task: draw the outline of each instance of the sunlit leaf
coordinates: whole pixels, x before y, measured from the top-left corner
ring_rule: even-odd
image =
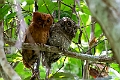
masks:
[[[59,72],[55,74],[53,75],[55,76],[51,76],[51,79],[54,80],[77,80],[78,79],[77,76],[74,75],[70,73]]]
[[[4,17],[8,12],[11,7],[9,7],[11,6],[6,4],[1,8],[0,9],[0,20],[4,18]]]
[[[12,13],[11,13],[7,15],[5,19],[9,22],[10,22],[10,20],[14,18],[16,14],[16,12]]]

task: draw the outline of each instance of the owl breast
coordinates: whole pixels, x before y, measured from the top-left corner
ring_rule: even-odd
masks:
[[[53,46],[60,47],[67,50],[68,49],[71,42],[69,38],[69,36],[68,36],[63,32],[60,30],[56,30],[58,31],[53,31],[51,34],[51,35],[49,39],[49,44]],[[55,26],[55,28],[56,28],[56,27]]]
[[[42,30],[37,31],[37,34],[33,34],[32,36],[34,36],[35,37],[34,39],[36,43],[42,43],[44,44],[47,43],[48,37],[49,37],[49,31],[47,30],[42,29]],[[36,37],[35,36],[36,36]]]
[[[48,39],[49,35],[50,28],[53,22],[53,19],[51,15],[49,14],[42,13],[38,12],[35,12],[33,13],[32,22],[28,28],[26,32],[24,43],[33,43],[46,44]],[[33,65],[39,58],[40,51],[36,50],[32,50],[22,49],[22,53],[21,53],[23,58],[23,62],[27,68],[31,68]]]
[[[43,44],[47,43],[47,41],[49,37],[49,33],[50,27],[43,27],[45,28],[38,26],[40,27],[33,27],[38,25],[34,24],[36,23],[32,23],[29,28],[29,32],[31,33],[29,37],[28,35],[28,41],[27,42],[39,43],[43,43]],[[31,40],[30,36],[31,36],[33,40]]]
[[[75,33],[76,33],[78,27],[74,21],[67,17],[65,17],[63,18],[53,25],[50,30],[50,36],[48,40],[48,44],[52,46],[55,46],[65,50],[69,50],[68,49],[71,43],[73,37],[75,37]],[[44,57],[45,59],[44,58],[46,65],[44,66],[51,67],[51,65],[52,63],[57,61],[61,56],[61,54],[57,53],[52,53],[46,52],[44,56],[46,57]]]

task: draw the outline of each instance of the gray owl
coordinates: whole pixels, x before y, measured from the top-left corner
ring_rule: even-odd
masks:
[[[71,43],[73,37],[75,37],[75,34],[78,28],[77,24],[72,20],[71,19],[67,17],[63,17],[63,18],[53,25],[50,30],[50,36],[48,40],[48,44],[51,46],[55,46],[65,50],[69,50],[68,49]],[[50,69],[51,67],[51,65],[52,63],[57,61],[61,56],[60,54],[54,53],[45,52],[44,57],[44,62],[43,60],[45,67]]]

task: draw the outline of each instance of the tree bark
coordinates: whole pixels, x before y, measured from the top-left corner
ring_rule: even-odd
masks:
[[[0,21],[0,67],[1,68],[0,71],[2,71],[3,70],[4,72],[1,72],[2,73],[2,76],[5,80],[8,80],[8,79],[10,80],[11,79],[11,80],[21,80],[21,78],[18,76],[18,74],[13,70],[13,68],[10,66],[10,64],[7,62],[6,56],[4,51],[4,41],[3,41],[3,20]],[[4,4],[4,0],[0,0],[0,4]],[[8,74],[6,75],[6,74]],[[9,79],[9,78],[11,78]],[[5,73],[4,73],[5,72]],[[8,76],[9,76],[9,77]]]
[[[86,0],[86,1],[91,12],[93,16],[94,16],[101,26],[102,29],[107,38],[110,43],[111,47],[113,51],[113,53],[115,57],[115,58],[120,65],[120,57],[119,59],[120,55],[120,0]]]

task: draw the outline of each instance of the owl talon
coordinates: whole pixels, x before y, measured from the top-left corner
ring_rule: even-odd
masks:
[[[35,45],[41,45],[39,43],[35,43]]]
[[[65,49],[61,47],[59,47],[57,48],[63,51],[65,51]]]

